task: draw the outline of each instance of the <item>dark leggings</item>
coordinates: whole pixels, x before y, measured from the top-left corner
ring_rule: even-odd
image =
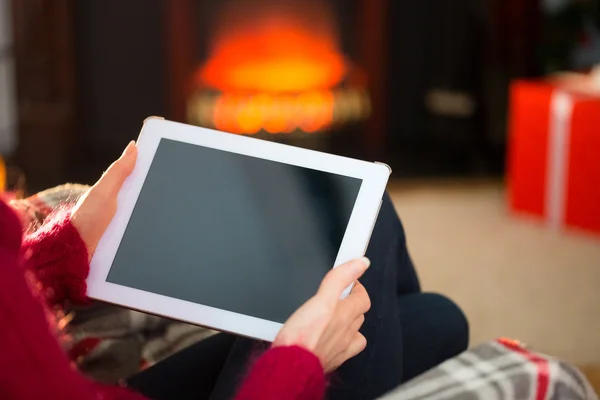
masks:
[[[438,294],[421,293],[418,278],[407,250],[404,229],[387,194],[375,226],[367,254],[373,264],[361,279],[371,298],[372,308],[367,314],[361,331],[368,341],[367,349],[343,365],[331,376],[326,396],[327,400],[367,400],[376,398],[402,383],[465,350],[468,344],[469,331],[467,321],[461,310],[450,300]],[[267,348],[269,344],[220,333],[182,351],[129,379],[128,385],[153,400],[172,399],[199,399],[222,400],[232,398],[251,365],[251,358]]]

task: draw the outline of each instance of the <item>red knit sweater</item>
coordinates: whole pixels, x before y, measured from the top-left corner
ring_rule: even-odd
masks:
[[[0,199],[0,398],[9,400],[24,399],[62,400],[66,399],[89,400],[120,399],[142,400],[142,396],[123,388],[106,386],[94,382],[84,377],[76,370],[63,351],[47,316],[47,305],[57,304],[66,299],[85,302],[86,280],[89,268],[86,248],[76,230],[71,224],[67,213],[55,216],[33,235],[22,241],[20,221],[4,202]],[[282,347],[269,350],[255,362],[236,398],[240,400],[262,399],[293,400],[322,399],[325,388],[325,380],[322,366],[315,355],[299,347]]]

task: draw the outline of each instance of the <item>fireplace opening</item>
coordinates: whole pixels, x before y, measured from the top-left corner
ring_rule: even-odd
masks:
[[[370,104],[366,76],[341,49],[339,23],[330,3],[324,0],[229,0],[212,16],[213,24],[210,30],[205,60],[201,61],[191,77],[192,87],[187,106],[188,122],[202,126],[238,134],[255,135],[278,141],[283,137],[299,139],[316,135],[327,136],[341,127],[369,118]]]

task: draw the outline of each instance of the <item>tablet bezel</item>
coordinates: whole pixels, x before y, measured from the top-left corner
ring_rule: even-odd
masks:
[[[161,139],[168,139],[322,171],[361,179],[362,183],[336,259],[334,267],[361,256],[365,253],[391,170],[387,165],[362,161],[257,139],[174,122],[155,117],[146,119],[137,142],[138,154],[136,165],[132,173],[126,180],[119,194],[116,214],[99,243],[91,262],[90,274],[87,280],[89,297],[98,300],[145,312],[262,340],[272,341],[281,327],[279,323],[124,286],[106,281],[110,269]]]

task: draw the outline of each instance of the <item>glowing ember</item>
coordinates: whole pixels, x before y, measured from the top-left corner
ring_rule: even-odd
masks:
[[[351,68],[339,49],[339,40],[331,12],[321,0],[234,0],[225,7],[214,32],[207,62],[197,71],[194,84],[197,90],[190,100],[188,111],[190,122],[234,133],[253,134],[260,132],[277,133],[290,133],[296,131],[308,133],[323,131],[336,124],[364,118],[369,108],[368,96],[364,90],[348,87]]]
[[[311,91],[298,94],[270,94],[264,93],[255,95],[209,92],[198,92],[190,98],[188,109],[188,118],[191,123],[228,132],[246,134],[254,134],[264,131],[271,134],[280,133],[292,133],[298,131],[309,133],[321,132],[334,126],[340,125],[366,118],[370,111],[370,105],[367,93],[363,90],[339,88],[335,90]]]

